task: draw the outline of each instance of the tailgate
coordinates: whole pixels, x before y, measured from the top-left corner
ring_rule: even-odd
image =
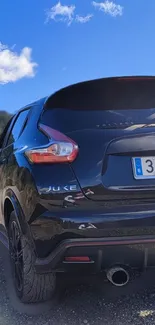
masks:
[[[46,104],[46,123],[58,130],[66,134],[78,144],[79,148],[79,153],[78,157],[71,165],[75,175],[83,192],[89,199],[96,200],[122,200],[154,198],[155,180],[155,173],[150,175],[146,175],[147,165],[141,173],[143,177],[136,177],[140,165],[135,165],[139,161],[142,167],[148,160],[148,167],[151,171],[151,163],[155,165],[154,161],[155,157],[155,78],[151,77],[129,77],[125,78],[109,78],[90,81],[71,86],[64,89],[50,97]],[[51,121],[49,111],[53,112],[52,113]]]

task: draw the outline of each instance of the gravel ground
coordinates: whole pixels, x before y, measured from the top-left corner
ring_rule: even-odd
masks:
[[[119,289],[112,286],[108,283],[104,281],[102,276],[97,278],[93,277],[81,278],[68,278],[63,276],[59,279],[60,285],[57,296],[55,301],[44,304],[28,305],[24,305],[19,302],[15,294],[11,278],[7,251],[1,243],[0,246],[0,253],[1,251],[0,261],[0,325],[18,325],[16,324],[29,325],[33,324],[42,325],[94,325],[92,324],[99,325],[103,324],[110,325],[126,325],[130,324],[134,325],[147,324],[155,324],[155,281],[154,272],[150,271],[135,279],[126,287]]]

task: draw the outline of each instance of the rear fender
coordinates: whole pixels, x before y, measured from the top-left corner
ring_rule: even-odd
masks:
[[[21,232],[28,237],[29,241],[30,239],[32,243],[33,242],[31,233],[30,228],[26,220],[24,213],[16,196],[14,192],[10,189],[8,189],[5,194],[4,207],[5,205],[6,200],[9,200],[12,205],[13,209],[14,212],[19,221],[20,229],[21,227]],[[9,221],[9,217],[11,216],[5,216],[5,210],[4,213],[4,218]]]

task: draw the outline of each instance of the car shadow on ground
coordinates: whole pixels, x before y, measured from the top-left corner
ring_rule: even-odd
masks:
[[[0,243],[0,249],[5,279],[5,288],[7,299],[9,306],[10,318],[14,317],[20,314],[25,321],[24,324],[34,324],[34,319],[37,324],[55,324],[59,325],[88,324],[86,325],[94,324],[99,325],[106,322],[109,324],[144,324],[146,319],[148,320],[155,321],[155,280],[154,271],[147,271],[140,276],[136,276],[127,286],[121,288],[115,287],[108,283],[103,275],[97,276],[83,276],[61,275],[58,279],[58,286],[56,298],[52,301],[46,303],[34,304],[22,304],[17,297],[13,286],[8,254],[8,250]],[[13,324],[18,324],[18,322],[12,323]]]

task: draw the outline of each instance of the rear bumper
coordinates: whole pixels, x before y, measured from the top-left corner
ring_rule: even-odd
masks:
[[[35,263],[35,267],[37,272],[49,272],[53,270],[57,272],[62,272],[71,271],[76,272],[83,271],[95,273],[106,269],[114,265],[118,264],[137,269],[145,269],[149,267],[155,267],[155,236],[131,236],[129,237],[123,237],[101,238],[92,238],[68,239],[63,241],[45,258],[37,258]],[[84,262],[68,262],[64,259],[67,257],[76,257],[79,256],[86,256],[90,258],[90,261]]]
[[[43,272],[54,270],[58,272],[73,271],[83,271],[96,273],[106,269],[111,266],[118,264],[128,265],[133,268],[140,268],[142,269],[155,266],[155,204],[144,205],[143,203],[138,207],[133,206],[109,208],[104,208],[92,209],[92,204],[88,202],[85,209],[69,208],[63,209],[51,207],[51,210],[45,211],[32,222],[30,226],[36,249],[36,271]],[[90,262],[66,262],[65,257],[86,256],[90,258]]]

